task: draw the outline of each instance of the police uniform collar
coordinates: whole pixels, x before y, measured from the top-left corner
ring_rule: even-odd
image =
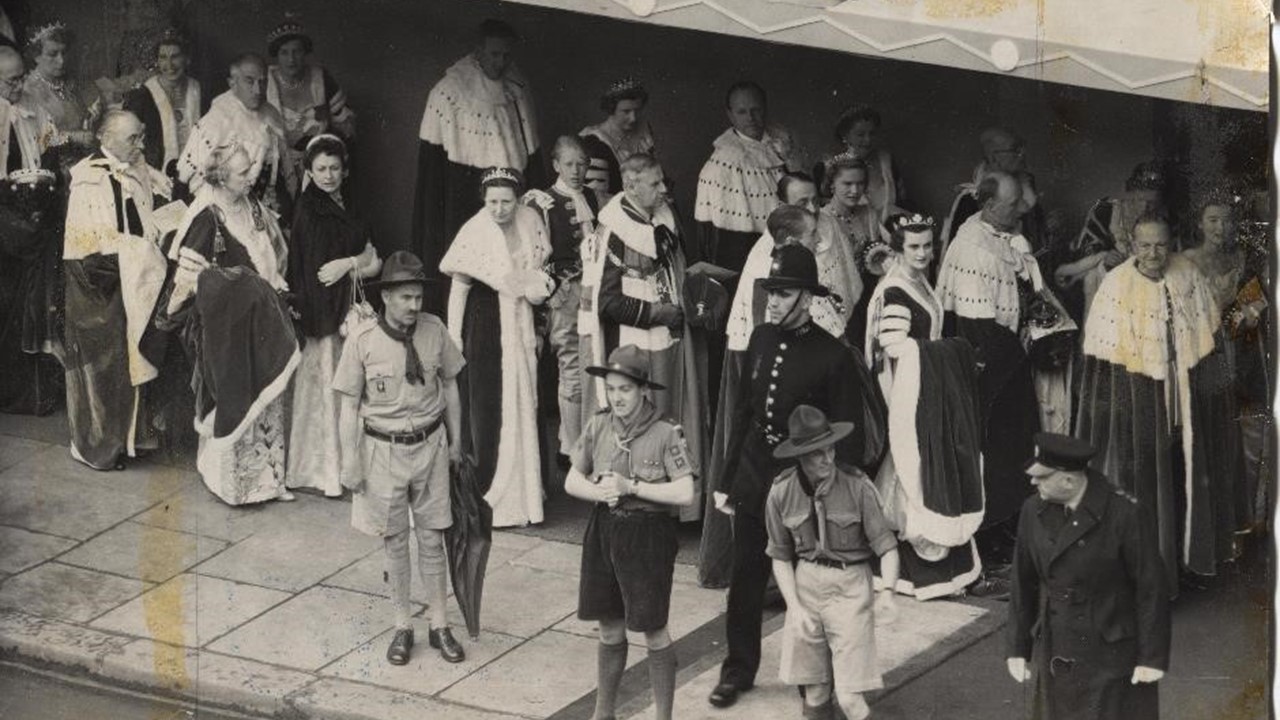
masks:
[[[807,335],[814,330],[816,326],[811,318],[797,327],[789,329],[777,326],[781,334],[796,337],[802,337]]]

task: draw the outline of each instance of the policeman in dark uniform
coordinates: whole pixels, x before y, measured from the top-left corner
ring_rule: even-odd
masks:
[[[603,378],[609,408],[591,417],[571,455],[572,466],[566,478],[566,493],[596,503],[584,536],[578,618],[599,622],[598,679],[595,719],[614,718],[617,691],[627,662],[627,630],[645,633],[656,720],[671,720],[676,678],[676,657],[667,628],[675,560],[678,549],[677,522],[678,508],[694,502],[694,479],[698,471],[679,426],[661,418],[649,392],[664,388],[650,379],[649,354],[627,344],[612,351],[605,366],[587,367],[587,374]]]
[[[763,596],[772,566],[766,550],[765,500],[775,477],[786,467],[773,457],[773,449],[787,437],[787,420],[794,408],[800,404],[813,405],[833,421],[850,421],[858,429],[836,445],[836,459],[859,467],[873,478],[885,449],[887,412],[882,397],[861,356],[814,324],[809,313],[810,299],[830,294],[819,282],[814,254],[800,245],[776,248],[769,276],[760,282],[767,295],[768,322],[756,326],[749,341],[736,414],[731,421],[725,468],[715,489],[716,507],[733,515],[733,564],[726,621],[728,655],[721,669],[720,681],[708,698],[715,707],[727,707],[736,702],[739,693],[752,688],[760,661]]]
[[[1109,484],[1104,476],[1087,467],[1095,452],[1087,442],[1063,435],[1039,432],[1035,437],[1036,455],[1025,469],[1038,493],[1024,503],[1019,517],[1007,638],[1009,673],[1019,682],[1034,680],[1035,694],[1031,717],[1058,720],[1156,720],[1158,716],[1158,682],[1168,665],[1171,630],[1166,585],[1153,527],[1135,499]]]

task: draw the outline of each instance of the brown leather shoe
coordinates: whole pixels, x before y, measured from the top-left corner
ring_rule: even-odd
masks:
[[[465,659],[465,653],[463,648],[452,635],[450,628],[446,627],[439,629],[433,628],[429,630],[429,646],[439,650],[443,659],[451,663],[459,663]]]
[[[410,627],[409,629],[398,629],[395,633],[387,651],[387,659],[390,664],[400,666],[407,664],[410,654],[411,649],[414,644],[414,635],[413,631]]]

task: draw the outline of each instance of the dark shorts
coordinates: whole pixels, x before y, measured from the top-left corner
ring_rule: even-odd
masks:
[[[580,581],[578,617],[584,621],[625,620],[628,631],[649,632],[665,628],[668,622],[675,559],[678,550],[677,519],[666,512],[635,512],[614,515],[605,505],[598,504],[592,514],[584,536]]]

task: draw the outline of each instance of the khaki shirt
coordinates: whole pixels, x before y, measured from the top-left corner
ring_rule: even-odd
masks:
[[[405,379],[406,351],[402,343],[392,338],[376,324],[364,325],[346,339],[332,385],[332,390],[360,399],[360,415],[368,427],[384,433],[408,433],[426,427],[437,419],[445,409],[443,381],[457,376],[466,363],[461,353],[449,337],[444,323],[433,315],[420,312],[412,341],[422,364],[425,383],[410,383]]]
[[[840,465],[833,480],[813,496],[806,493],[796,468],[792,467],[780,474],[771,488],[766,504],[766,526],[769,538],[766,552],[769,557],[785,561],[823,557],[837,561],[853,563],[869,560],[873,555],[880,556],[897,547],[897,539],[884,516],[878,494],[866,475],[856,468]],[[818,515],[820,510],[826,517],[825,528],[819,530]]]
[[[611,412],[601,412],[590,418],[570,456],[574,468],[593,481],[600,473],[611,472],[647,483],[665,483],[685,475],[696,476],[698,471],[690,457],[686,441],[679,426],[665,420],[657,420],[625,447],[615,432]],[[678,514],[679,508],[629,496],[621,499],[617,508],[628,509],[662,511]]]

